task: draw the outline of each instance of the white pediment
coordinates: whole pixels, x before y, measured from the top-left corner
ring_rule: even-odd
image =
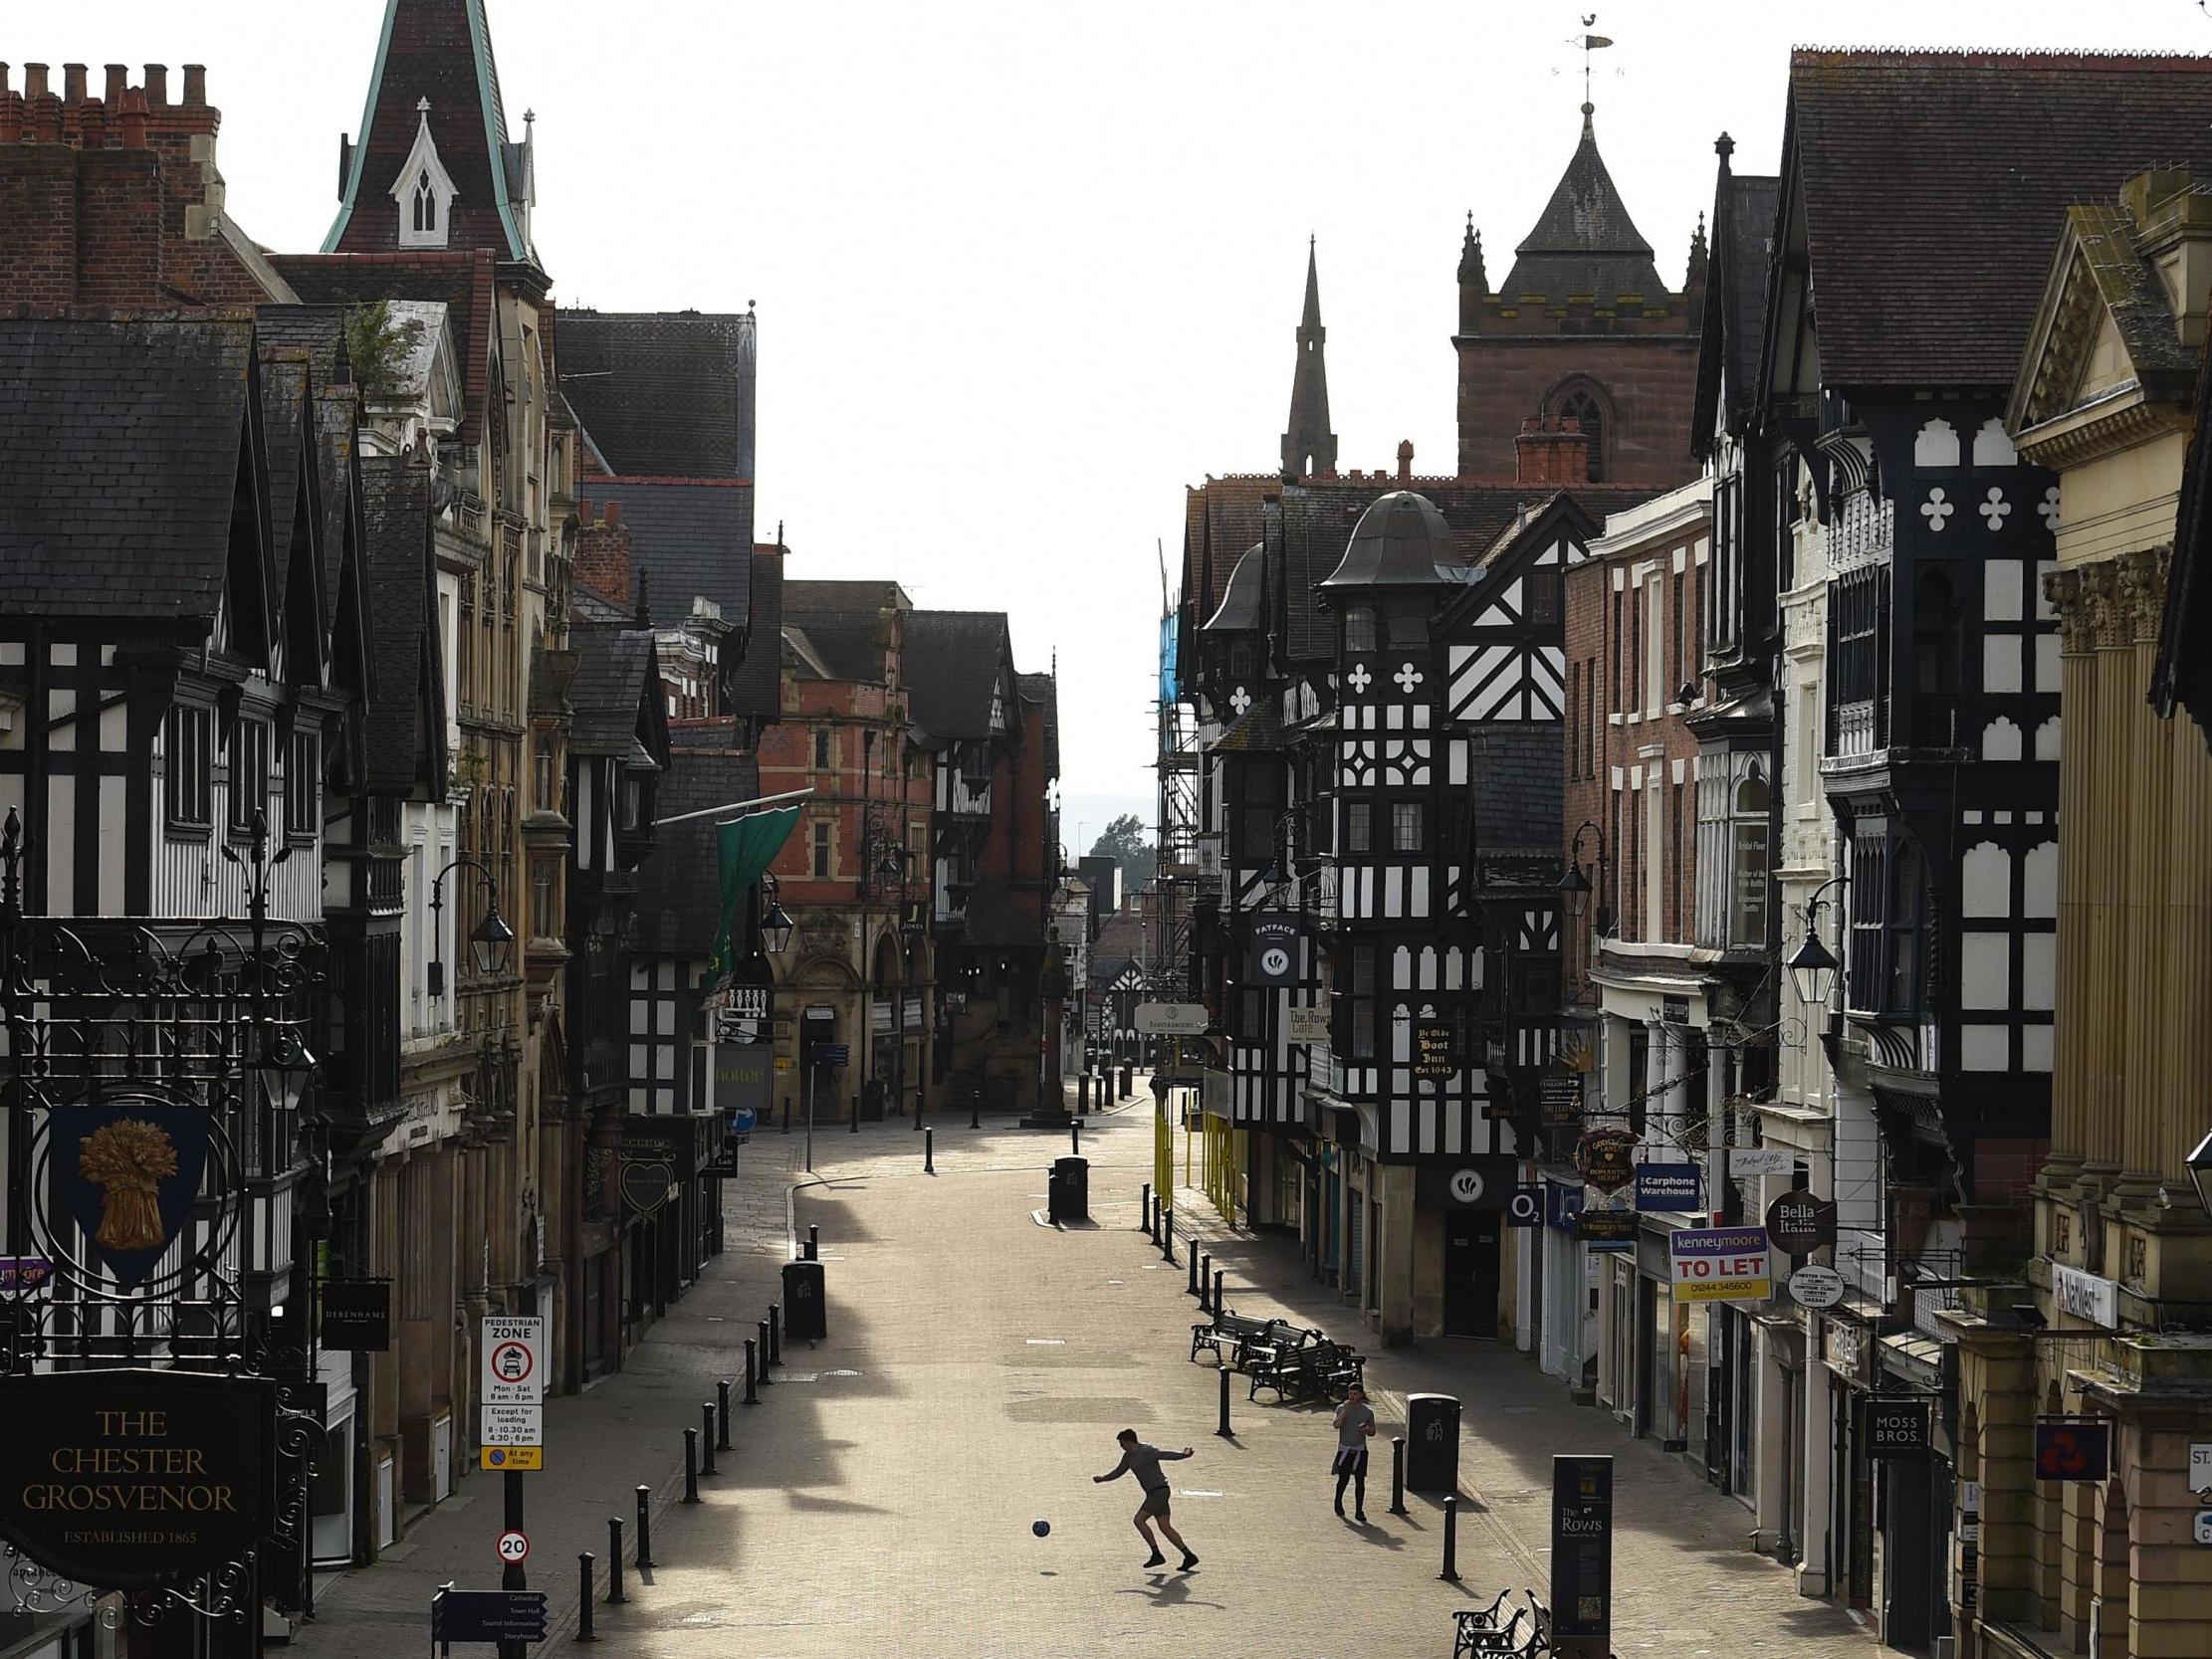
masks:
[[[451,208],[457,192],[453,180],[443,166],[428,125],[429,101],[425,98],[418,103],[418,129],[405,163],[389,189],[397,210],[398,245],[403,248],[443,248],[448,246]]]

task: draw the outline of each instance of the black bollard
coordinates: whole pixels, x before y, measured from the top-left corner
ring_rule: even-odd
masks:
[[[1456,1496],[1446,1496],[1442,1501],[1443,1516],[1442,1568],[1438,1577],[1442,1581],[1457,1582],[1459,1578],[1455,1563],[1455,1545],[1457,1500]]]
[[[1390,1514],[1403,1516],[1408,1513],[1405,1506],[1405,1439],[1403,1435],[1392,1437],[1392,1500],[1388,1510]]]
[[[1194,1248],[1187,1251],[1189,1259],[1189,1270],[1186,1294],[1203,1299],[1200,1277],[1200,1253]]]
[[[610,1518],[607,1523],[609,1541],[610,1580],[606,1599],[609,1604],[620,1604],[626,1601],[623,1584],[623,1547],[622,1543],[623,1523],[619,1518]]]
[[[759,1385],[765,1387],[773,1382],[767,1357],[769,1349],[769,1321],[764,1319],[757,1324],[756,1372]]]
[[[1081,1156],[1081,1122],[1071,1123],[1071,1155]]]
[[[635,1489],[637,1516],[637,1543],[636,1563],[641,1571],[654,1567],[651,1552],[651,1488],[640,1483]]]
[[[819,1224],[809,1224],[804,1259],[811,1261],[819,1259]]]
[[[1078,1073],[1077,1082],[1076,1111],[1078,1117],[1087,1112],[1089,1106],[1091,1081],[1089,1073]]]
[[[1140,1231],[1149,1231],[1152,1200],[1151,1182],[1143,1182],[1141,1186]]]
[[[588,1552],[580,1552],[578,1557],[580,1587],[577,1630],[573,1639],[578,1642],[595,1642],[593,1593],[594,1555]]]
[[[1223,1296],[1223,1286],[1224,1270],[1216,1269],[1213,1274],[1212,1298],[1211,1311],[1217,1317],[1226,1312]]]
[[[925,1173],[934,1173],[934,1128],[929,1128],[924,1130],[925,1136]]]
[[[980,1112],[981,1090],[980,1085],[971,1098],[971,1120],[970,1129],[975,1130],[980,1130]]]
[[[1226,1364],[1218,1367],[1218,1425],[1217,1431],[1217,1436],[1224,1438],[1232,1437],[1229,1414],[1230,1408],[1230,1372]]]
[[[787,1135],[790,1131],[791,1103],[787,1098],[782,1104],[780,1133]]]
[[[698,1490],[698,1430],[688,1427],[683,1430],[684,1450],[684,1476],[685,1490],[682,1503],[694,1506],[700,1502]]]
[[[731,1450],[730,1427],[732,1384],[729,1379],[718,1379],[716,1417],[717,1427],[716,1446],[718,1450]]]
[[[768,1363],[772,1368],[782,1365],[780,1349],[781,1342],[781,1320],[779,1304],[772,1302],[769,1307],[768,1326]]]
[[[702,1459],[699,1473],[705,1477],[715,1477],[718,1473],[716,1454],[718,1441],[716,1407],[713,1401],[702,1402],[703,1428],[701,1443]]]
[[[743,1404],[756,1405],[760,1403],[757,1390],[757,1344],[755,1339],[746,1339],[744,1343],[745,1352],[745,1366],[744,1375],[745,1389]]]
[[[1171,1266],[1175,1264],[1175,1239],[1173,1211],[1171,1207],[1165,1214],[1163,1230],[1163,1252],[1166,1262]]]

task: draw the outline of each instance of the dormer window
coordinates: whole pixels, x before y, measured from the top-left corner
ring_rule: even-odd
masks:
[[[1373,652],[1379,648],[1377,611],[1368,606],[1352,606],[1345,612],[1343,624],[1343,650],[1349,655]]]
[[[445,248],[449,242],[451,208],[456,192],[453,181],[441,163],[428,123],[429,100],[418,101],[418,129],[411,149],[390,190],[397,210],[397,242],[401,248]]]

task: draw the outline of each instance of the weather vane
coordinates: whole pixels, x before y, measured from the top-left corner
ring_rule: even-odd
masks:
[[[1585,14],[1581,19],[1585,33],[1577,39],[1570,39],[1569,44],[1579,46],[1583,54],[1583,70],[1585,82],[1584,113],[1588,114],[1593,109],[1591,53],[1597,50],[1608,48],[1615,44],[1613,38],[1589,32],[1595,24],[1598,14]]]

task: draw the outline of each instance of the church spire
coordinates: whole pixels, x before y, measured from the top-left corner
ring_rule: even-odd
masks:
[[[1288,422],[1281,446],[1281,468],[1286,477],[1331,476],[1335,471],[1337,439],[1331,431],[1323,346],[1325,330],[1321,322],[1314,238],[1309,237],[1309,259],[1302,318],[1297,330],[1297,358]]]
[[[370,254],[408,247],[490,249],[500,260],[537,263],[528,223],[534,187],[531,140],[510,141],[483,0],[388,0],[358,137],[341,141],[340,208],[322,251]]]

